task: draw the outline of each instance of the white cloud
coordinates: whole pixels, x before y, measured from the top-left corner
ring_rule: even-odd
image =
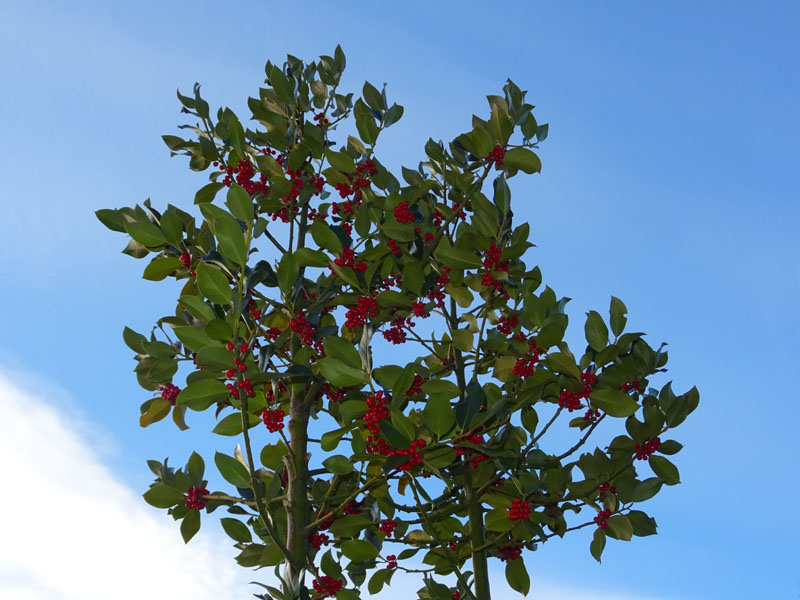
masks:
[[[71,418],[15,384],[0,373],[0,454],[3,466],[4,490],[0,497],[0,598],[7,600],[104,600],[111,598],[122,600],[150,597],[199,600],[251,596],[253,574],[237,566],[232,559],[228,542],[202,530],[188,546],[183,544],[176,524],[162,513],[150,509],[136,493],[119,481],[86,441],[70,429]]]
[[[136,492],[117,479],[101,458],[113,445],[90,431],[88,423],[75,417],[76,408],[62,391],[44,384],[48,397],[61,397],[59,404],[70,407],[68,411],[59,410],[0,372],[0,451],[4,489],[0,499],[0,598],[7,600],[140,600],[142,596],[192,600],[251,597],[259,589],[246,583],[255,579],[266,581],[272,575],[266,570],[255,573],[236,566],[229,540],[215,533],[216,527],[204,528],[188,546],[183,544],[176,524],[162,512],[150,509]],[[531,560],[532,588],[529,598],[569,600],[644,600],[644,596],[631,596],[561,583],[538,577]],[[423,585],[418,576],[398,573],[379,597],[383,600],[408,600]],[[502,569],[492,571],[494,598],[522,598],[507,586]]]

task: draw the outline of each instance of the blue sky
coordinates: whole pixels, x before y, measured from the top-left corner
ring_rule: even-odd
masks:
[[[582,313],[594,307],[604,313],[612,293],[627,302],[631,330],[647,331],[651,344],[670,343],[670,377],[680,391],[697,384],[701,392],[701,408],[674,434],[686,447],[676,458],[684,484],[666,490],[644,508],[658,519],[660,535],[608,546],[601,566],[590,557],[584,531],[529,556],[534,598],[797,598],[800,593],[795,505],[799,491],[795,432],[799,275],[797,141],[800,137],[799,8],[793,2],[504,2],[406,2],[389,4],[240,2],[235,5],[205,2],[32,2],[0,2],[1,111],[5,136],[0,155],[7,174],[0,187],[0,308],[5,316],[0,334],[3,457],[18,466],[4,482],[6,490],[74,491],[68,481],[55,481],[53,472],[73,469],[77,480],[102,480],[166,538],[180,536],[169,518],[136,503],[151,479],[144,460],[169,455],[182,462],[193,447],[212,447],[200,426],[181,435],[165,424],[141,430],[136,419],[143,396],[131,372],[133,362],[119,335],[124,324],[143,331],[172,308],[172,290],[138,278],[144,265],[119,253],[123,238],[100,227],[93,210],[143,202],[188,206],[206,175],[190,172],[181,158],[170,158],[159,137],[183,123],[174,91],[199,81],[212,106],[229,106],[246,118],[245,101],[263,81],[263,62],[293,54],[309,61],[341,44],[349,60],[344,84],[355,92],[367,78],[406,108],[404,119],[387,134],[382,154],[389,165],[417,165],[428,137],[447,140],[469,128],[470,115],[486,113],[485,95],[499,92],[508,76],[527,92],[540,122],[550,122],[550,136],[541,148],[543,173],[513,186],[514,213],[531,224],[534,247],[527,256],[559,295],[569,296],[573,340],[579,340]],[[62,589],[55,598],[104,598],[106,593],[44,582],[43,570],[18,558],[20,565],[0,568],[0,595],[26,600]],[[71,547],[75,532],[47,524],[37,508],[0,503],[0,531],[24,514],[31,520],[7,548],[34,537]],[[87,528],[85,552],[107,542],[109,528],[124,529],[129,512],[116,509],[102,528]],[[210,526],[197,543],[213,565],[218,529]],[[66,502],[88,521],[97,500]],[[199,550],[176,544],[173,552],[199,557]],[[72,439],[72,455],[53,441]],[[253,577],[230,573],[242,583]]]

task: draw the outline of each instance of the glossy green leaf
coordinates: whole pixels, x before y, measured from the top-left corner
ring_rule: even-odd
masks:
[[[595,311],[588,311],[585,326],[585,337],[591,348],[598,352],[604,349],[608,343],[608,329],[599,313]]]
[[[378,135],[378,127],[372,112],[366,104],[360,99],[356,101],[353,108],[353,112],[360,138],[368,145],[373,145],[377,139]]]
[[[300,275],[300,270],[294,255],[288,253],[283,255],[278,266],[277,273],[278,284],[281,291],[285,294],[289,294]]]
[[[371,544],[364,540],[347,540],[342,543],[341,549],[344,556],[355,562],[362,562],[376,558],[378,555],[378,550]]]
[[[189,295],[184,295],[179,298],[179,304],[187,310],[194,317],[202,322],[207,323],[214,319],[215,315],[212,308],[202,300],[199,296]]]
[[[310,232],[314,240],[318,246],[337,255],[341,254],[343,249],[341,241],[328,224],[320,219],[315,219],[310,228]]]
[[[615,515],[607,519],[607,532],[616,539],[623,541],[630,541],[633,534],[633,527],[627,516],[623,515]]]
[[[211,182],[198,190],[195,195],[194,204],[201,204],[213,201],[218,191],[225,186],[220,182]]]
[[[432,397],[427,400],[423,412],[423,424],[435,434],[440,437],[444,436],[452,428],[456,421],[455,413],[448,399],[443,397]]]
[[[606,537],[605,532],[598,527],[593,534],[593,539],[590,545],[590,552],[597,562],[601,562],[601,556],[606,544]]]
[[[237,519],[231,518],[221,518],[220,521],[223,528],[227,535],[235,541],[242,543],[252,543],[252,536],[249,528],[244,523]]]
[[[595,389],[590,394],[590,399],[593,405],[613,417],[627,417],[635,413],[639,407],[638,403],[628,395],[619,390],[606,388],[604,389]]]
[[[680,476],[677,467],[665,457],[656,455],[651,455],[649,458],[649,464],[655,474],[667,485],[675,485],[680,483]]]
[[[354,466],[350,459],[342,455],[335,455],[329,457],[322,461],[322,465],[327,471],[336,475],[345,475],[354,471]]]
[[[524,596],[527,596],[530,590],[530,577],[525,566],[523,558],[521,557],[506,562],[505,573],[507,581],[510,587]]]
[[[236,183],[232,183],[227,193],[226,204],[233,215],[238,219],[245,222],[252,220],[254,216],[253,202],[247,191]]]
[[[185,543],[189,542],[199,530],[201,525],[201,518],[199,510],[192,509],[187,512],[181,522],[180,529],[181,535]]]
[[[214,220],[214,228],[218,243],[218,249],[226,259],[238,265],[244,265],[247,259],[247,251],[244,233],[236,220],[231,216],[226,213],[225,218],[219,218]]]
[[[540,158],[533,152],[527,148],[518,147],[508,150],[505,154],[503,160],[504,168],[517,169],[529,174],[540,172],[542,167]]]
[[[231,484],[240,488],[250,488],[250,479],[249,474],[244,465],[235,458],[225,454],[218,452],[215,455],[215,463],[222,477]]]
[[[179,393],[176,403],[180,405],[184,405],[193,410],[197,411],[201,411],[205,410],[215,403],[227,399],[230,393],[226,386],[221,381],[214,379],[202,379],[189,384]]]
[[[179,326],[173,328],[174,333],[184,346],[188,349],[195,352],[206,346],[212,346],[217,343],[209,337],[207,333],[202,328],[191,326]]]
[[[232,290],[229,284],[227,276],[221,271],[203,262],[199,262],[196,267],[197,279],[197,286],[203,296],[215,303],[225,305],[231,303],[232,297]]]
[[[161,230],[155,225],[148,221],[138,221],[126,223],[126,229],[130,236],[137,242],[147,247],[156,247],[164,245],[167,241]]]
[[[161,484],[156,484],[145,492],[143,495],[144,500],[152,506],[163,509],[170,508],[184,501],[184,495],[181,491],[174,487]]]
[[[614,335],[618,337],[623,331],[627,321],[626,315],[627,313],[627,308],[621,300],[613,296],[611,296],[610,311],[609,309],[611,329]]]
[[[360,368],[355,368],[340,360],[328,357],[317,360],[321,374],[333,385],[339,387],[343,387],[359,385],[365,383],[365,376],[363,372]]]
[[[355,162],[352,157],[351,157],[343,151],[335,152],[329,149],[325,151],[325,156],[329,164],[335,169],[344,173],[350,173],[354,172],[356,167]]]
[[[353,344],[337,336],[327,336],[324,343],[325,355],[332,358],[341,360],[348,365],[360,371],[362,366],[362,362],[359,352]]]

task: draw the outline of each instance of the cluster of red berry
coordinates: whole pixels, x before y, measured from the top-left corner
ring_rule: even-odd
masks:
[[[253,165],[247,160],[240,160],[235,167],[229,165],[224,167],[226,175],[222,182],[226,187],[230,187],[234,179],[238,185],[245,189],[251,197],[257,194],[268,194],[269,188],[266,175],[261,174],[258,181],[251,180],[255,172]],[[218,167],[222,164],[217,161],[212,163],[214,167]],[[264,149],[261,153],[266,153]]]
[[[409,201],[401,201],[394,209],[394,213],[395,217],[399,223],[406,223],[414,221],[414,216],[409,207]]]
[[[346,320],[343,326],[353,328],[365,325],[367,319],[376,316],[378,305],[376,300],[371,297],[362,297],[358,298],[358,303],[355,307],[351,307],[345,314]]]
[[[367,160],[363,164],[356,167],[356,173],[355,178],[349,174],[344,174],[350,183],[339,183],[334,186],[342,199],[352,195],[353,201],[348,200],[340,204],[333,201],[331,206],[333,214],[338,215],[354,215],[354,206],[361,206],[362,194],[361,189],[370,186],[371,180],[365,175],[373,175],[377,170],[373,161]]]
[[[405,326],[414,327],[415,323],[409,318],[402,318],[391,321],[391,327],[385,331],[382,332],[383,337],[388,341],[395,345],[405,343],[407,339],[407,335],[404,329]]]
[[[333,597],[342,589],[343,581],[339,579],[335,579],[326,575],[317,578],[313,580],[313,587],[316,592],[323,595],[323,597]]]
[[[329,124],[329,120],[328,119],[324,114],[325,113],[317,113],[313,118],[314,121],[318,122],[320,126]]]
[[[386,559],[387,563],[386,569],[391,570],[396,569],[398,565],[396,555],[387,555]]]
[[[355,263],[355,253],[353,249],[349,247],[345,247],[342,251],[342,255],[333,260],[334,264],[343,267],[347,267],[357,271],[367,271],[367,264],[360,260]],[[331,269],[333,271],[332,266]]]
[[[660,446],[661,442],[659,437],[655,437],[650,440],[646,440],[644,444],[636,443],[634,450],[637,460],[645,460],[652,454],[657,451]]]
[[[285,411],[278,409],[273,409],[265,408],[262,413],[262,419],[267,428],[270,433],[274,433],[284,428]]]
[[[459,591],[454,591],[451,597],[452,600],[461,600],[461,595]]]
[[[313,345],[313,337],[315,330],[311,324],[306,320],[305,311],[300,310],[296,317],[290,320],[288,326],[293,331],[300,337],[303,343],[309,346]]]
[[[378,390],[374,396],[369,396],[366,400],[368,409],[363,418],[367,428],[373,435],[368,437],[367,451],[373,452],[378,449],[371,446],[370,442],[376,442],[380,431],[379,424],[381,420],[386,418],[390,415],[388,409],[385,405],[388,400],[384,395],[383,391]]]
[[[522,547],[515,545],[511,545],[507,546],[502,546],[497,549],[497,556],[502,562],[506,562],[518,558],[522,555]]]
[[[435,284],[429,291],[427,295],[428,300],[435,301],[438,307],[443,308],[445,296],[444,289],[445,285],[450,281],[449,277],[450,269],[449,267],[444,267],[443,272],[437,276]]]
[[[583,417],[583,421],[590,421],[593,423],[597,421],[601,415],[600,409],[594,409],[589,408]]]
[[[503,159],[505,154],[505,150],[498,144],[493,149],[487,156],[485,160],[490,163],[494,162],[495,165],[499,167],[503,165]]]
[[[176,386],[171,383],[166,383],[165,385],[158,387],[161,392],[161,397],[169,402],[173,406],[175,405],[177,397],[182,389]]]
[[[543,350],[537,347],[536,340],[532,339],[529,344],[529,355],[524,356],[517,360],[512,371],[513,374],[523,378],[530,377],[533,373],[536,365],[540,361]]]
[[[507,272],[509,268],[509,260],[500,260],[502,249],[498,247],[492,242],[489,249],[486,250],[483,264],[487,272],[482,275],[481,282],[485,287],[492,287],[498,292],[502,293],[507,296],[501,280],[494,279],[493,272]]]
[[[209,491],[204,488],[190,487],[184,496],[186,500],[185,505],[191,509],[201,510],[206,506],[207,500],[203,496],[209,495]]]
[[[496,329],[500,333],[504,335],[510,335],[519,323],[518,315],[514,314],[508,317],[504,316],[500,316],[498,325]]]
[[[395,256],[398,256],[402,254],[402,250],[398,247],[397,246],[397,242],[393,239],[389,239],[387,243],[387,244],[391,251]]]
[[[458,456],[463,456],[465,455],[469,457],[469,461],[472,467],[476,468],[478,464],[484,461],[488,458],[485,454],[477,450],[470,448],[463,448],[455,447],[455,454]],[[483,434],[481,433],[483,430],[483,426],[479,426],[470,433],[454,440],[454,446],[461,442],[467,442],[474,445],[479,445],[484,442]]]
[[[330,539],[328,535],[324,533],[313,533],[309,535],[309,542],[318,552],[322,546],[328,546]]]
[[[635,380],[631,382],[626,382],[620,385],[619,389],[623,391],[629,391],[635,389],[637,392],[640,391],[640,385],[638,380]]]
[[[581,374],[581,380],[585,387],[579,392],[572,392],[566,389],[560,393],[558,403],[560,407],[565,408],[570,412],[580,408],[582,399],[588,399],[592,389],[596,382],[596,375],[588,370]]]
[[[509,510],[509,518],[512,520],[526,520],[529,518],[531,510],[529,503],[520,498],[516,498],[513,502]]]
[[[601,484],[598,489],[600,492],[607,491],[608,491],[612,494],[616,494],[616,489],[613,485],[612,487],[609,482],[604,482],[606,483]]]
[[[393,533],[397,526],[397,522],[391,519],[384,519],[379,526],[379,530],[385,533],[387,538],[392,536]]]
[[[607,509],[598,512],[598,516],[594,517],[594,521],[600,529],[605,529],[607,526],[607,520],[611,515],[611,510]]]

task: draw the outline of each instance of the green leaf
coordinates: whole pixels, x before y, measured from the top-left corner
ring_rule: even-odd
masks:
[[[211,346],[216,344],[202,328],[191,326],[179,326],[173,328],[174,333],[187,349],[197,353],[202,347]]]
[[[594,533],[593,540],[590,545],[590,552],[597,562],[601,562],[601,556],[606,544],[606,537],[605,532],[601,529],[597,528]]]
[[[253,202],[247,191],[236,183],[232,183],[227,193],[226,204],[233,215],[242,221],[247,222],[251,221],[254,217]]]
[[[629,519],[624,515],[614,515],[607,520],[607,529],[613,538],[623,541],[630,541],[633,533],[633,527]]]
[[[288,449],[282,440],[274,444],[266,444],[263,448],[260,455],[260,460],[263,466],[270,470],[277,471],[283,467],[283,456],[288,455]]]
[[[643,502],[655,496],[662,486],[663,481],[656,477],[652,477],[637,483],[636,487],[633,492],[630,499],[634,502]]]
[[[352,367],[340,360],[328,357],[317,360],[321,374],[333,385],[339,387],[343,387],[359,385],[365,383],[365,377],[363,371],[359,368]]]
[[[585,326],[585,337],[591,348],[598,352],[604,349],[608,343],[608,329],[599,313],[595,311],[588,311]]]
[[[467,386],[465,397],[463,400],[456,404],[455,409],[456,419],[459,426],[463,429],[468,428],[473,419],[479,412],[485,401],[485,395],[480,384],[476,379],[472,379]]]
[[[627,321],[626,315],[627,313],[627,308],[621,300],[613,296],[612,295],[610,306],[610,319],[611,329],[614,335],[618,337],[623,331]]]
[[[122,213],[117,210],[109,209],[101,209],[94,212],[96,216],[109,230],[125,233],[126,232],[125,225],[126,221]]]
[[[346,457],[342,455],[333,455],[322,461],[322,464],[326,470],[335,475],[345,475],[354,471],[353,463]]]
[[[488,131],[482,127],[476,127],[469,135],[469,137],[475,150],[475,154],[480,158],[486,158],[493,149],[494,143]]]
[[[368,583],[368,590],[371,595],[376,595],[382,590],[384,585],[390,581],[394,571],[387,569],[379,569],[374,572]]]
[[[330,264],[330,259],[324,252],[306,247],[295,249],[294,255],[299,267],[306,267],[310,266],[315,267],[326,267]]]
[[[219,371],[233,368],[234,364],[234,357],[231,352],[219,345],[202,347],[197,353],[196,359],[198,365],[210,368]],[[228,335],[226,339],[231,339]]]
[[[699,393],[695,386],[688,392],[675,398],[666,410],[666,422],[669,427],[675,427],[681,424],[689,414],[695,410],[699,403]]]
[[[326,452],[330,452],[336,449],[341,439],[346,432],[346,428],[341,428],[336,430],[327,432],[322,435],[320,443],[321,449]]]
[[[355,562],[363,562],[374,559],[378,556],[378,550],[371,544],[364,540],[348,540],[342,543],[341,549],[344,556]]]
[[[245,140],[245,136],[244,129],[238,118],[234,115],[232,115],[228,123],[228,130],[230,143],[233,148],[240,156],[244,156]]]
[[[360,355],[358,351],[353,344],[337,336],[327,336],[324,343],[325,355],[332,358],[341,360],[348,365],[360,371],[362,367],[362,363]]]
[[[529,149],[520,147],[511,149],[506,152],[503,159],[503,166],[507,168],[520,170],[528,174],[536,173],[541,171],[541,161],[537,155]]]
[[[197,287],[204,297],[218,304],[226,305],[231,303],[232,297],[232,290],[230,287],[227,276],[221,271],[203,262],[199,262],[196,267],[197,277]]]
[[[245,240],[244,233],[238,223],[233,217],[226,213],[225,217],[214,219],[214,228],[218,243],[218,247],[223,256],[227,259],[239,265],[245,265],[247,258],[247,250]]]
[[[355,171],[356,167],[355,162],[352,157],[342,151],[336,152],[329,149],[325,151],[325,156],[329,164],[335,169],[344,173],[351,173]]]
[[[655,519],[649,516],[644,512],[636,510],[630,510],[627,516],[633,526],[633,535],[640,537],[643,537],[657,534],[657,525]]]
[[[217,452],[215,455],[215,463],[222,477],[231,484],[240,488],[250,488],[250,479],[249,474],[245,466],[236,459],[223,453]]]
[[[189,295],[184,295],[179,298],[178,303],[187,310],[188,310],[191,315],[202,322],[207,323],[216,318],[212,308],[205,303],[199,296]]]
[[[524,596],[527,596],[530,590],[530,578],[524,563],[524,561],[521,557],[516,559],[510,560],[506,563],[505,572],[507,581],[510,587]]]
[[[288,253],[283,255],[278,266],[277,273],[277,277],[280,290],[285,294],[289,294],[300,275],[300,270],[294,255]]]
[[[129,235],[137,242],[147,247],[156,247],[164,245],[167,241],[161,230],[155,225],[148,221],[126,222],[126,229]]]
[[[437,246],[434,255],[442,264],[453,269],[463,269],[480,268],[482,264],[481,258],[472,251],[452,246],[445,241]]]
[[[620,390],[611,389],[595,389],[590,394],[590,399],[593,405],[613,417],[627,417],[633,414],[638,410],[639,406],[637,402],[629,396]]]
[[[315,219],[310,228],[311,235],[319,247],[329,251],[337,255],[341,254],[343,248],[341,241],[328,224],[320,219]]]
[[[452,332],[454,346],[459,350],[463,352],[470,352],[473,348],[473,344],[474,334],[465,329],[459,329]]]
[[[176,403],[180,405],[185,405],[189,408],[196,411],[201,411],[205,410],[215,403],[228,398],[230,392],[221,381],[214,379],[202,379],[189,384],[179,393]]]
[[[139,422],[141,427],[146,427],[153,423],[160,421],[169,414],[171,406],[170,402],[162,398],[155,398],[149,405],[146,411],[142,414],[140,416]]]
[[[211,202],[213,201],[217,193],[224,185],[220,182],[212,182],[199,189],[196,193],[194,200],[194,204],[199,204]]]
[[[146,354],[145,345],[147,342],[147,338],[143,335],[136,332],[126,326],[123,330],[123,339],[126,345],[134,351],[140,354]]]
[[[680,483],[680,476],[677,467],[665,457],[656,455],[651,455],[649,458],[649,464],[655,474],[667,485],[675,485]]]
[[[405,263],[402,268],[403,276],[403,284],[404,288],[410,290],[417,296],[421,296],[424,282],[424,275],[421,266],[415,261],[410,261],[412,262]]]
[[[366,144],[373,145],[378,137],[378,127],[372,112],[362,99],[358,99],[353,108],[353,113],[355,117],[356,125],[360,137]]]
[[[510,189],[503,175],[499,175],[494,182],[494,192],[493,199],[495,204],[503,215],[507,214],[509,210],[511,194]]]
[[[183,539],[185,543],[189,542],[199,530],[201,525],[200,510],[190,509],[181,521],[180,530]]]
[[[368,82],[365,82],[362,89],[362,94],[367,104],[373,109],[380,112],[386,109],[386,105],[383,96],[380,91]]]
[[[447,400],[457,397],[461,393],[457,385],[451,381],[447,380],[430,380],[423,383],[422,388],[425,393],[431,397],[441,397]]]
[[[235,436],[242,433],[242,419],[240,411],[228,415],[219,421],[212,431],[212,433],[225,436]],[[249,427],[257,425],[260,421],[260,419],[254,415],[247,415]]]
[[[569,355],[562,352],[554,352],[547,355],[546,362],[549,368],[555,372],[570,376],[576,379],[580,379],[580,372],[575,362],[574,358]]]
[[[443,436],[452,428],[456,421],[455,413],[450,404],[449,400],[443,397],[432,397],[427,400],[423,413],[423,422],[426,427],[439,437]]]
[[[205,465],[203,458],[198,453],[193,451],[187,463],[187,471],[195,484],[199,484],[203,478],[204,475]]]
[[[144,500],[149,504],[157,508],[165,509],[170,508],[178,504],[184,500],[184,495],[181,491],[174,487],[161,484],[156,484],[145,492],[143,495]]]
[[[223,528],[227,535],[237,542],[244,543],[252,543],[252,536],[249,528],[243,523],[237,519],[231,518],[222,518],[220,521]]]

